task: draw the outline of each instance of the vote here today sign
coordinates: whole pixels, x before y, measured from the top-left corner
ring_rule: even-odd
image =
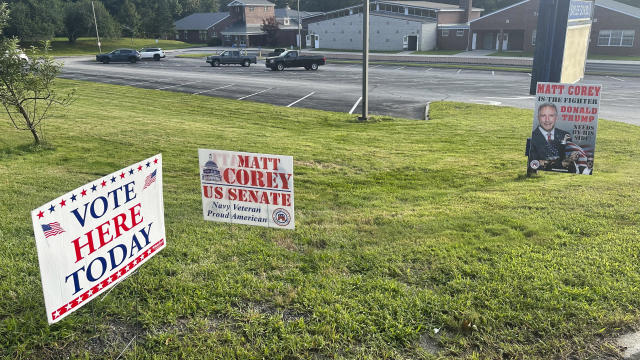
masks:
[[[293,160],[292,156],[287,156],[199,149],[199,158],[204,220],[289,229],[294,229],[294,198],[293,175]]]
[[[47,316],[49,324],[56,323],[127,277],[165,246],[165,227],[164,223],[162,162],[161,153],[153,157],[132,165],[82,186],[32,211],[32,218],[37,248]]]

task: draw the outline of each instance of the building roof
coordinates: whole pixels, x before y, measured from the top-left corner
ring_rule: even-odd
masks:
[[[433,2],[425,1],[418,1],[396,0],[380,0],[379,3],[391,4],[395,5],[417,7],[421,8],[434,9],[447,11],[451,11],[464,10],[460,6],[453,4],[449,4]],[[485,9],[472,7],[472,11],[482,11]]]
[[[237,23],[232,26],[225,29],[220,33],[223,35],[261,35],[265,34],[260,25],[248,25],[241,23]]]
[[[612,0],[596,0],[595,5],[625,14],[633,17],[640,18],[640,8],[633,6],[625,4]]]
[[[188,16],[179,20],[175,21],[175,30],[206,30],[223,20],[229,16],[229,12],[220,12],[216,13],[195,13]]]
[[[285,18],[296,19],[297,21],[298,15],[298,11],[296,10],[291,9],[288,7],[284,7],[286,8],[276,8],[275,11],[275,17],[279,19],[281,18]],[[314,12],[300,11],[300,18],[302,19],[322,14],[321,12]]]
[[[473,22],[483,19],[487,17],[492,16],[499,13],[511,8],[518,6],[525,3],[529,2],[531,0],[524,0],[519,2],[495,11],[491,13],[487,14],[475,19],[470,21],[470,23]]]
[[[435,19],[422,17],[409,15],[395,14],[379,12],[372,12],[371,11],[370,16],[376,16],[392,18],[403,20],[412,21],[422,23],[435,23],[436,21]],[[356,15],[362,15],[360,14],[353,14]]]
[[[265,0],[235,0],[231,2],[226,6],[246,6],[250,5],[257,6],[275,6],[275,4],[269,1]]]

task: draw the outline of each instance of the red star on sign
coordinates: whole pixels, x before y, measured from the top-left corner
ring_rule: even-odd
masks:
[[[157,164],[158,160],[157,158],[155,159],[154,160],[154,164]]]
[[[125,173],[123,171],[120,175],[120,178],[124,178],[125,177]]]
[[[83,197],[86,196],[87,192],[84,188],[81,192],[81,194]]]
[[[63,207],[66,205],[66,200],[62,199],[60,203],[60,206]]]
[[[43,211],[41,211],[38,213],[38,217],[39,219],[44,217],[44,215]]]
[[[137,168],[140,172],[142,170],[142,166],[141,165]]]
[[[103,180],[101,183],[101,186],[104,187],[106,186],[106,181]]]

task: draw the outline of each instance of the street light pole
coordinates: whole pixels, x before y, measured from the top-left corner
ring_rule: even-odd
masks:
[[[369,0],[364,0],[363,9],[363,69],[362,92],[362,116],[358,118],[361,121],[368,121],[368,106],[369,102],[368,95],[368,78],[369,56]]]
[[[298,50],[301,51],[301,45],[302,41],[301,36],[301,28],[302,26],[300,18],[300,0],[297,1],[298,21]]]

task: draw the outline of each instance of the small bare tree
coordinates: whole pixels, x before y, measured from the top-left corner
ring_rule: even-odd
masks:
[[[41,144],[42,123],[50,116],[50,109],[54,106],[69,106],[76,95],[74,90],[59,93],[54,86],[54,81],[62,68],[62,64],[57,62],[48,54],[49,48],[48,42],[44,42],[42,53],[33,47],[31,57],[27,57],[18,46],[18,39],[12,38],[0,37],[0,101],[4,107],[13,126],[19,130],[29,130],[33,135],[35,144]],[[8,10],[3,2],[0,6],[0,36],[6,23]]]

